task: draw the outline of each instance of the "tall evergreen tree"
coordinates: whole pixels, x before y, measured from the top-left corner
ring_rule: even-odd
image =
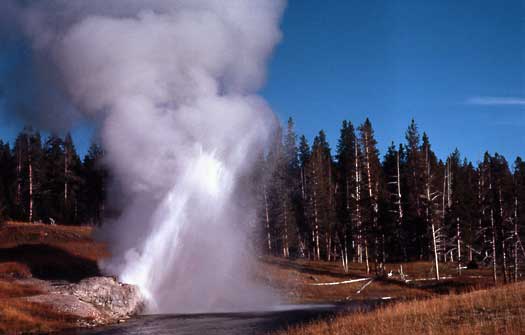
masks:
[[[424,168],[422,172],[423,192],[421,196],[424,219],[428,233],[426,234],[429,238],[424,240],[427,245],[431,245],[432,252],[436,279],[440,280],[439,269],[439,259],[440,247],[444,242],[441,237],[441,231],[443,223],[439,205],[440,195],[440,184],[437,173],[437,159],[434,153],[431,149],[428,136],[424,133],[420,152],[423,156]]]
[[[381,168],[379,158],[379,154],[371,122],[367,118],[363,124],[359,127],[361,152],[363,156],[364,186],[363,207],[363,218],[365,238],[365,252],[367,252],[369,247],[373,247],[375,266],[376,264],[376,272],[382,271],[385,262],[384,239],[385,233],[379,223],[379,198],[381,190]]]
[[[300,210],[298,210],[298,226],[300,238],[299,242],[301,247],[302,253],[310,259],[313,255],[314,246],[312,237],[311,224],[309,214],[311,194],[309,170],[308,169],[310,162],[311,154],[311,150],[306,138],[303,134],[300,138],[298,151],[300,175]]]
[[[106,189],[106,185],[108,181],[108,173],[103,163],[104,156],[104,152],[98,144],[92,143],[84,159],[82,177],[84,182],[81,194],[81,201],[84,205],[82,207],[85,212],[83,221],[87,222],[94,225],[100,225],[105,215]]]
[[[338,239],[340,242],[340,246],[343,268],[348,272],[349,260],[349,253],[352,246],[352,242],[357,236],[357,229],[353,225],[356,214],[356,206],[358,205],[354,194],[356,183],[356,170],[355,166],[357,145],[355,131],[351,122],[344,120],[340,132],[340,136],[337,147],[337,187],[336,195],[338,226]]]
[[[403,207],[403,197],[401,181],[401,171],[404,167],[404,154],[402,144],[398,150],[393,142],[388,148],[383,160],[382,167],[383,179],[384,187],[381,193],[380,219],[385,231],[390,232],[385,238],[385,248],[388,252],[387,257],[392,261],[406,260],[406,248],[404,232]]]
[[[525,250],[522,242],[525,235],[525,162],[519,157],[517,157],[514,164],[514,173],[513,177],[514,181],[514,214],[513,219],[514,229],[512,242],[513,274],[513,280],[517,281],[520,273],[523,271],[525,260]]]
[[[298,151],[296,143],[297,139],[294,129],[294,121],[289,117],[287,124],[287,131],[284,138],[284,145],[281,160],[281,188],[280,192],[282,199],[282,211],[283,215],[282,232],[283,255],[289,258],[291,248],[295,253],[300,249],[298,244],[299,242],[297,224],[297,214],[300,210],[300,193],[299,188],[300,176]]]
[[[335,220],[335,201],[332,168],[333,163],[329,146],[324,131],[321,130],[314,140],[311,157],[308,168],[308,173],[310,181],[311,197],[311,208],[312,226],[314,245],[314,256],[317,260],[323,257],[331,261],[333,236],[333,224]]]
[[[4,220],[8,218],[12,215],[12,210],[15,204],[13,197],[13,192],[12,187],[15,185],[11,182],[16,179],[14,160],[11,151],[9,144],[4,142],[0,139],[0,221]]]
[[[40,213],[44,219],[54,223],[56,221],[65,224],[64,216],[65,206],[63,199],[64,171],[64,163],[63,140],[56,135],[50,135],[45,141],[43,149],[43,157],[41,166],[41,170],[43,177],[40,190],[40,205],[41,203]]]
[[[16,172],[15,199],[16,207],[14,211],[14,218],[20,220],[32,222],[39,219],[38,210],[40,207],[38,202],[41,200],[40,187],[43,180],[42,157],[42,149],[40,133],[34,130],[30,127],[25,127],[21,133],[16,137],[14,150],[16,163]]]
[[[63,143],[63,193],[64,210],[63,214],[65,222],[73,224],[79,223],[81,219],[79,212],[83,211],[82,207],[83,205],[80,201],[80,193],[83,186],[82,183],[82,163],[77,153],[70,133],[68,132],[65,137]]]

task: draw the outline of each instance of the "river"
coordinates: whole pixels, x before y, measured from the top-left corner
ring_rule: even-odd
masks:
[[[198,335],[202,334],[211,335],[235,335],[264,334],[286,328],[286,327],[323,318],[330,318],[341,312],[351,312],[359,310],[369,310],[379,305],[381,301],[355,301],[342,304],[287,305],[274,308],[270,311],[235,313],[173,315],[146,315],[133,318],[124,323],[91,329],[82,329],[63,332],[60,335],[175,335]]]

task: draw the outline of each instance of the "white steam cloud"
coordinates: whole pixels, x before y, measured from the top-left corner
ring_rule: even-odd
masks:
[[[281,0],[112,0],[61,0],[19,1],[2,0],[0,7],[2,24],[15,28],[30,41],[35,55],[55,71],[49,83],[65,94],[75,108],[100,121],[100,133],[110,166],[124,192],[126,205],[120,218],[111,225],[112,259],[103,265],[106,270],[119,276],[122,280],[139,285],[150,300],[150,310],[160,312],[199,312],[253,308],[261,296],[249,279],[249,258],[246,243],[254,213],[239,181],[247,174],[254,157],[264,146],[275,120],[266,103],[255,94],[265,79],[265,66],[271,51],[280,38],[279,22],[284,6]]]

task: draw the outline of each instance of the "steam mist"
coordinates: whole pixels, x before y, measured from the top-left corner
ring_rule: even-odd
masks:
[[[65,0],[15,1],[3,0],[0,6],[1,23],[30,42],[32,53],[48,73],[39,79],[69,101],[78,110],[99,122],[101,138],[113,173],[125,196],[123,213],[116,222],[106,225],[106,236],[110,241],[113,258],[103,264],[104,271],[118,275],[122,281],[139,285],[148,299],[151,312],[200,312],[257,308],[269,295],[252,284],[248,270],[251,262],[246,243],[254,217],[253,206],[241,181],[248,175],[256,154],[262,150],[275,122],[273,114],[263,100],[254,94],[264,81],[266,61],[280,37],[278,25],[284,5],[283,1],[255,0],[113,0]],[[56,125],[60,118],[72,118],[70,108],[52,120]],[[39,108],[30,117],[41,120],[46,108]]]

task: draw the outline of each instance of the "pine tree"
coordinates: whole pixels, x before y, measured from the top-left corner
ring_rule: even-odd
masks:
[[[61,138],[52,134],[45,140],[43,151],[43,157],[41,166],[41,170],[43,177],[40,191],[41,214],[44,219],[52,223],[56,222],[65,223],[64,213],[65,209],[65,205],[63,200],[64,170],[64,161],[63,142]]]
[[[492,161],[492,165],[494,180],[494,186],[495,186],[493,195],[497,206],[496,211],[496,225],[498,245],[501,258],[500,262],[502,266],[504,283],[508,283],[510,277],[509,266],[509,255],[510,253],[508,240],[512,237],[513,231],[512,219],[514,212],[513,200],[514,200],[512,187],[513,183],[512,175],[508,166],[508,164],[504,157],[496,153],[493,157]]]
[[[431,246],[435,271],[436,279],[440,280],[439,269],[439,255],[440,247],[443,243],[440,232],[442,224],[439,203],[440,194],[439,189],[439,182],[436,175],[437,167],[437,158],[431,149],[428,136],[423,132],[423,142],[420,150],[424,158],[423,183],[422,205],[426,226],[430,233]]]
[[[426,230],[426,226],[424,222],[423,211],[421,201],[421,194],[423,194],[422,181],[424,171],[420,149],[420,137],[417,125],[413,118],[407,130],[405,135],[407,143],[406,145],[407,165],[404,175],[404,182],[407,191],[405,201],[406,208],[405,213],[405,220],[409,237],[408,246],[414,246],[408,249],[408,254],[415,255],[419,259],[423,259],[427,245],[425,242]]]
[[[4,142],[0,139],[0,222],[7,219],[11,217],[13,208],[15,204],[13,198],[12,185],[13,187],[12,181],[16,179],[14,161],[9,144]]]
[[[349,249],[352,245],[353,236],[357,237],[357,231],[353,225],[353,220],[356,215],[356,210],[357,202],[354,193],[356,181],[355,157],[357,144],[354,128],[351,122],[345,120],[342,124],[337,149],[337,190],[336,194],[337,212],[339,225],[338,228],[342,262],[344,270],[348,273],[349,259]]]
[[[365,190],[363,200],[363,218],[365,238],[365,254],[367,254],[369,246],[373,245],[374,258],[376,269],[376,273],[382,272],[385,261],[384,242],[384,231],[379,225],[379,197],[381,189],[381,170],[378,151],[376,147],[377,143],[374,137],[374,133],[371,122],[367,118],[363,124],[359,127],[361,152],[363,156],[363,168],[365,180],[363,184]],[[369,272],[368,266],[367,271]]]
[[[283,140],[282,131],[278,129],[272,146],[268,155],[267,162],[271,175],[267,184],[267,200],[268,219],[267,226],[270,226],[268,232],[275,237],[274,245],[275,243],[278,251],[282,251],[282,256],[286,257],[290,257],[290,249],[297,250],[297,227],[295,217],[295,212],[297,193],[297,187],[299,179],[298,172],[298,165],[297,150],[295,144],[295,135],[293,129],[293,121],[290,119],[288,124],[287,133]]]
[[[300,209],[300,193],[299,188],[300,176],[298,151],[296,143],[297,139],[294,129],[294,124],[292,118],[289,118],[287,124],[287,131],[284,140],[283,160],[281,170],[282,186],[281,195],[282,199],[283,223],[283,230],[282,234],[283,246],[283,254],[286,258],[290,256],[290,248],[296,252],[299,248],[298,227],[297,214]]]
[[[493,272],[493,279],[495,284],[497,283],[498,271],[498,264],[501,265],[503,278],[504,282],[509,281],[511,276],[509,269],[509,256],[512,252],[512,243],[506,242],[512,239],[515,227],[512,224],[512,219],[515,215],[513,184],[513,178],[505,158],[497,153],[492,157],[487,152],[480,167],[480,179],[478,183],[480,190],[478,200],[481,206],[480,212],[483,237],[483,251],[487,257],[491,260]]]
[[[403,232],[404,228],[403,219],[403,195],[401,189],[401,167],[403,163],[403,146],[399,146],[399,151],[396,146],[392,141],[383,159],[382,168],[384,188],[381,194],[382,203],[380,216],[381,224],[384,228],[384,230],[391,233],[386,235],[385,242],[385,249],[389,251],[388,256],[390,261],[397,260],[406,260],[406,249],[404,241],[405,238]]]
[[[525,250],[522,243],[525,227],[525,162],[519,157],[517,157],[514,164],[514,172],[513,177],[514,185],[514,212],[513,219],[514,229],[512,242],[513,244],[513,281],[517,281],[521,270],[525,261]]]
[[[446,196],[445,217],[445,223],[447,230],[447,253],[450,257],[451,261],[457,260],[458,264],[458,271],[460,271],[462,259],[462,221],[458,212],[461,210],[457,207],[460,205],[457,200],[463,192],[461,182],[461,156],[459,150],[456,148],[454,152],[448,157],[446,166],[444,188]]]
[[[333,164],[329,146],[324,131],[320,131],[314,140],[312,148],[312,153],[308,168],[308,173],[311,185],[311,207],[313,220],[312,224],[314,251],[314,258],[319,260],[323,256],[330,261],[332,253],[331,249],[333,240],[333,225],[335,221],[335,201],[332,168]],[[323,238],[325,243],[321,252],[322,242]]]
[[[314,234],[310,228],[311,226],[311,221],[309,215],[311,194],[310,189],[310,180],[308,168],[310,163],[311,154],[311,150],[306,137],[301,135],[298,151],[300,174],[300,200],[299,204],[300,208],[297,213],[298,215],[298,226],[300,238],[300,248],[305,257],[308,252],[308,258],[312,258],[314,248],[310,238]]]
[[[40,187],[43,177],[43,171],[41,167],[42,161],[42,149],[40,133],[34,130],[30,127],[25,127],[15,140],[15,148],[16,172],[15,199],[16,207],[14,211],[14,215],[16,219],[32,222],[39,218],[38,211],[41,207],[38,202],[41,200]]]
[[[16,164],[16,179],[14,189],[15,187],[15,205],[13,209],[13,218],[17,220],[27,220],[27,210],[28,206],[25,205],[26,201],[25,193],[24,191],[29,179],[27,174],[28,170],[27,166],[28,158],[29,138],[26,131],[22,131],[17,137],[15,141],[15,145],[13,149],[14,153],[13,154]]]
[[[106,187],[108,177],[108,173],[103,164],[104,156],[104,152],[98,144],[92,143],[84,159],[82,177],[84,184],[81,194],[81,200],[85,213],[83,221],[96,225],[100,225],[105,215]]]
[[[495,222],[495,208],[493,193],[494,187],[492,165],[492,158],[487,151],[479,167],[478,197],[480,221],[481,252],[485,259],[490,260],[492,267],[494,285],[497,283],[497,257],[496,238],[497,234]]]
[[[79,212],[82,212],[82,204],[79,199],[83,181],[81,176],[82,172],[82,164],[76,150],[70,133],[67,133],[63,142],[63,153],[64,161],[63,178],[64,182],[63,187],[63,194],[64,212],[63,214],[65,222],[73,224],[78,224],[81,220]]]

